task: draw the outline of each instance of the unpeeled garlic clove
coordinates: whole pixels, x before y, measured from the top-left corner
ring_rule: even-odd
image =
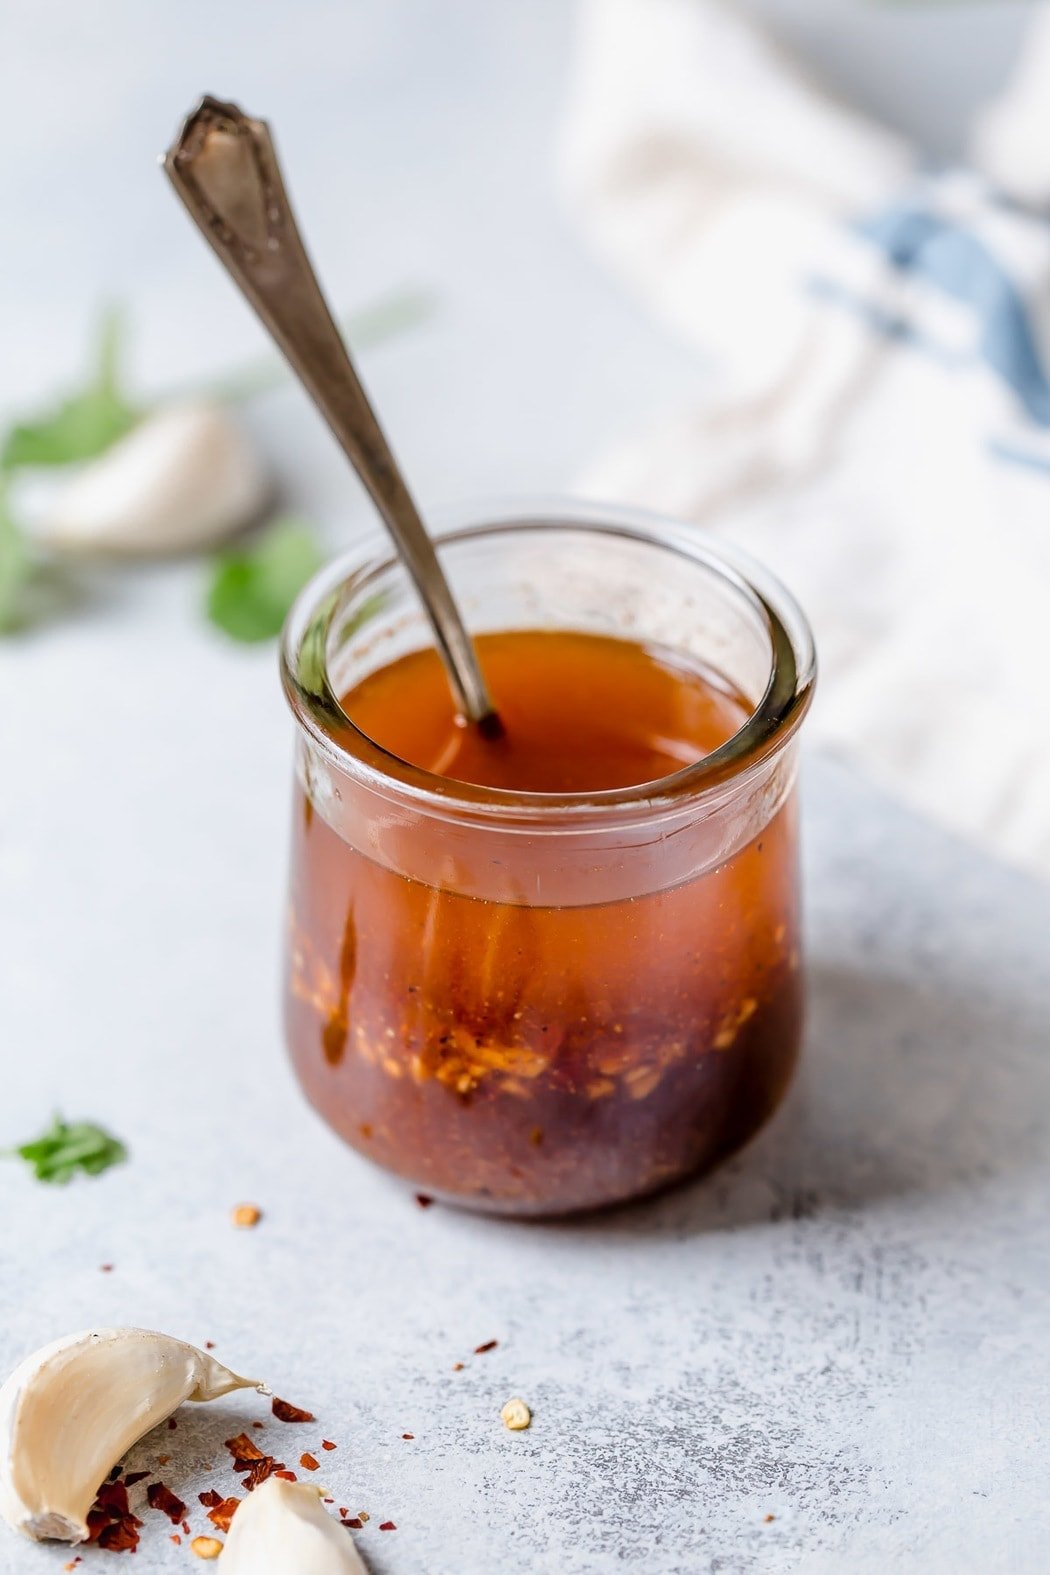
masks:
[[[222,1575],[343,1575],[366,1575],[366,1568],[348,1532],[324,1510],[317,1486],[270,1477],[246,1497],[236,1511],[219,1564]]]
[[[149,415],[98,458],[86,465],[50,499],[38,522],[38,535],[48,545],[70,551],[151,555],[185,552],[221,542],[256,518],[270,497],[271,483],[250,441],[224,407],[213,402],[196,400],[166,406]]]
[[[158,1332],[128,1328],[91,1330],[55,1341],[26,1358],[0,1389],[0,1514],[15,1529],[36,1540],[82,1541],[88,1537],[87,1515],[101,1483],[130,1447],[185,1401],[209,1401],[241,1388],[266,1389],[255,1380],[240,1377],[196,1348]]]

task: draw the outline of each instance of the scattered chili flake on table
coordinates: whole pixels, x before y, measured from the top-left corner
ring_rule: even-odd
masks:
[[[177,1533],[171,1533],[169,1540],[176,1545],[181,1547],[182,1540],[182,1536]]]
[[[379,1531],[394,1531],[397,1529],[396,1524],[392,1521],[389,1520],[379,1524]]]
[[[231,1522],[241,1502],[236,1496],[220,1499],[218,1504],[210,1508],[207,1518],[215,1525],[217,1529],[225,1533],[229,1531]]]
[[[284,1469],[277,1469],[272,1473],[277,1477],[290,1482],[297,1482],[297,1476],[295,1472]]]
[[[224,1446],[234,1459],[234,1470],[243,1469],[248,1464],[264,1459],[264,1452],[245,1433],[224,1441]]]
[[[767,1513],[764,1517],[764,1522],[768,1524],[775,1521],[775,1516],[771,1513]]]
[[[199,1558],[206,1560],[212,1560],[218,1558],[222,1551],[223,1544],[215,1538],[206,1536],[197,1536],[190,1544],[192,1552]]]
[[[148,1471],[135,1472],[129,1473],[124,1477],[125,1485],[129,1488],[150,1475]]]
[[[435,1201],[433,1197],[422,1193],[416,1193],[415,1200],[418,1206],[422,1209],[430,1208]]]
[[[243,1203],[234,1207],[231,1212],[231,1222],[236,1229],[251,1229],[258,1225],[262,1217],[262,1211],[254,1204]]]
[[[139,1543],[139,1531],[144,1523],[130,1512],[126,1486],[123,1482],[110,1480],[100,1487],[93,1507],[87,1516],[88,1540],[109,1551],[135,1551]]]
[[[342,1519],[342,1524],[353,1529],[362,1529],[364,1524],[360,1517],[352,1517]]]
[[[168,1429],[173,1431],[177,1429],[178,1424],[176,1418],[172,1417],[168,1419]]]
[[[334,1451],[337,1447],[336,1443],[328,1440],[322,1440],[322,1448],[326,1451]]]
[[[402,1433],[402,1439],[410,1441],[413,1440],[415,1435],[409,1432]]]
[[[462,1361],[458,1361],[453,1364],[452,1371],[457,1372],[464,1370],[465,1365]]]
[[[272,1413],[278,1420],[288,1423],[309,1423],[315,1420],[314,1415],[308,1411],[299,1408],[275,1396],[272,1400]]]
[[[370,1520],[370,1515],[365,1511],[358,1511],[358,1517],[364,1524]]]
[[[68,1572],[73,1571],[82,1561],[81,1557],[78,1555],[63,1566],[63,1571]]]
[[[216,1348],[216,1342],[209,1340],[205,1340],[205,1349],[212,1350]]]
[[[214,1489],[210,1489],[198,1495],[199,1501],[204,1508],[213,1508],[224,1502],[222,1496]]]
[[[113,1272],[114,1264],[110,1263],[105,1263],[100,1266],[100,1272],[107,1273]]]
[[[166,1515],[176,1526],[185,1518],[187,1506],[163,1482],[151,1482],[147,1490],[147,1500],[151,1508]]]
[[[481,1344],[475,1347],[474,1355],[484,1354],[494,1349],[498,1346],[498,1340],[492,1339]]]
[[[253,1428],[258,1429],[264,1429],[266,1424],[260,1420],[255,1420],[252,1424]]]
[[[311,1471],[315,1471],[319,1469],[319,1461],[311,1453],[305,1452],[300,1456],[300,1465],[305,1469]]]

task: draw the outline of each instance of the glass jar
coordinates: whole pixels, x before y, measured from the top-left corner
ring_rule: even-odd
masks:
[[[590,794],[548,795],[468,785],[432,775],[389,754],[350,722],[338,700],[367,674],[430,642],[428,626],[408,578],[385,537],[373,540],[329,566],[307,587],[290,615],[283,641],[283,680],[298,726],[286,1003],[287,1042],[305,1093],[326,1121],[355,1148],[427,1194],[476,1208],[526,1216],[589,1210],[653,1192],[713,1165],[751,1137],[778,1106],[796,1065],[802,1021],[795,782],[797,730],[812,697],[815,669],[811,636],[800,609],[774,578],[734,549],[702,532],[631,512],[557,504],[443,522],[440,552],[472,633],[543,628],[610,634],[671,649],[719,674],[754,706],[740,731],[710,755],[658,782]]]

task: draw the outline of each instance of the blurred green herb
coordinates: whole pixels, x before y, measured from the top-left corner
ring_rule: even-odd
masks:
[[[33,1141],[18,1147],[14,1152],[31,1166],[37,1179],[51,1184],[66,1184],[79,1169],[92,1177],[127,1159],[127,1150],[121,1142],[102,1128],[92,1123],[68,1123],[56,1114],[49,1130]]]
[[[22,594],[33,572],[32,556],[26,539],[11,513],[6,483],[0,477],[0,633],[16,628],[19,624]]]
[[[274,522],[249,546],[241,550],[225,550],[215,556],[205,609],[211,622],[235,640],[250,644],[276,637],[298,592],[320,565],[323,557],[309,525],[287,516]]]
[[[120,387],[120,366],[124,335],[124,318],[116,308],[107,309],[99,326],[94,365],[87,385],[35,419],[17,423],[9,430],[0,453],[0,468],[8,472],[23,467],[53,467],[93,458],[106,450],[135,424],[144,412],[126,399]]]

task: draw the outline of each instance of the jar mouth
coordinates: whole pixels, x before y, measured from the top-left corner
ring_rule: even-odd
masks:
[[[596,538],[621,538],[665,550],[716,576],[749,603],[769,639],[770,665],[766,687],[737,731],[717,749],[663,778],[626,787],[574,793],[525,792],[458,781],[420,768],[386,750],[355,724],[344,710],[330,674],[328,652],[333,631],[353,598],[366,598],[400,563],[389,537],[379,530],[320,570],[300,593],[286,620],[281,643],[282,682],[295,719],[332,766],[381,795],[447,816],[460,815],[485,821],[575,824],[642,817],[721,794],[781,750],[795,733],[811,703],[816,677],[815,651],[808,621],[792,595],[770,571],[732,544],[695,527],[633,509],[562,500],[475,505],[468,511],[436,511],[428,522],[439,548],[494,537],[569,530]]]

